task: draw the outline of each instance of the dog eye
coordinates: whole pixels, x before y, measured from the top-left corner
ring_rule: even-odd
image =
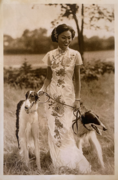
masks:
[[[31,94],[31,97],[33,97],[35,96]]]

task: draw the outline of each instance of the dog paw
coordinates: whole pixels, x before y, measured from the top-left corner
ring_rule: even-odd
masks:
[[[91,166],[87,161],[86,163],[83,161],[81,161],[79,165],[79,169],[81,173],[86,174],[91,172]]]
[[[37,167],[38,171],[41,171],[41,166],[39,164]]]
[[[91,167],[92,166],[88,167],[83,166],[82,168],[82,165],[79,169],[82,174],[87,174],[91,172]]]
[[[101,167],[104,169],[105,169],[104,163],[100,165],[102,166]]]

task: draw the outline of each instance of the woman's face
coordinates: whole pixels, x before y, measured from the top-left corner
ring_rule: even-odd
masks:
[[[66,50],[66,49],[69,45],[72,40],[72,35],[70,31],[69,30],[67,31],[62,32],[64,33],[59,34],[58,39],[58,44],[61,49]]]

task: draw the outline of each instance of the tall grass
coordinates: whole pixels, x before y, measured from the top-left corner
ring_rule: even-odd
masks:
[[[45,174],[43,175],[50,174],[80,174],[76,171],[72,171],[68,169],[61,169],[56,172],[52,164],[49,152],[48,141],[47,126],[47,122],[46,120],[43,106],[39,103],[39,125],[40,129],[39,132],[41,152],[41,162],[42,170],[40,171],[37,170],[34,156],[30,157],[30,166],[27,168],[20,157],[16,138],[15,134],[16,112],[16,106],[19,101],[25,98],[25,94],[28,89],[21,89],[12,87],[6,83],[4,86],[4,175],[34,175]],[[101,136],[98,135],[98,138],[101,144],[103,151],[103,156],[105,164],[105,169],[103,170],[100,166],[96,153],[95,149],[91,146],[83,149],[84,154],[92,166],[92,170],[91,174],[103,174],[108,175],[114,174],[114,74],[112,73],[110,74],[105,74],[98,79],[91,82],[82,81],[81,98],[86,108],[93,110],[97,114],[98,114],[102,122],[104,123],[108,130]]]

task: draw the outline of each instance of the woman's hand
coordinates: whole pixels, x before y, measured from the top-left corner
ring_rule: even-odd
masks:
[[[38,94],[44,90],[43,87],[37,92],[38,95],[40,95]]]
[[[75,109],[80,109],[80,101],[79,100],[75,100],[74,105]]]

